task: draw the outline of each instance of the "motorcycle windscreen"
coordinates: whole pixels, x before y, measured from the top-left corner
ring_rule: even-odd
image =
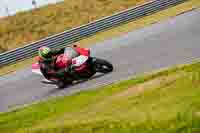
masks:
[[[69,58],[67,59],[72,59],[79,56],[80,55],[77,51],[70,47],[66,47],[64,53],[64,57]]]

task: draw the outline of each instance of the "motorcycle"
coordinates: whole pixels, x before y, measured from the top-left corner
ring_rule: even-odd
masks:
[[[64,53],[59,55],[55,57],[54,58],[55,69],[58,70],[62,68],[66,68],[69,65],[67,61],[68,61],[69,58],[73,59],[71,63],[74,68],[75,76],[67,74],[65,74],[63,78],[58,80],[58,82],[56,82],[57,87],[59,88],[63,88],[67,85],[73,84],[73,81],[78,81],[88,79],[95,75],[97,73],[102,73],[104,74],[109,73],[113,71],[113,65],[109,62],[103,59],[98,58],[94,57],[91,57],[90,53],[90,49],[82,48],[75,46],[73,50],[71,47],[66,47]],[[36,74],[43,75],[47,80],[49,79],[46,71],[44,67],[39,63],[39,59],[37,57],[37,62],[33,64],[32,65],[32,72]],[[80,56],[76,56],[79,54],[80,54]]]

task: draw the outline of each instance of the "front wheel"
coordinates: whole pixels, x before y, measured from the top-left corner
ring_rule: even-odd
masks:
[[[61,81],[58,81],[56,84],[59,90],[60,89],[64,89],[66,85],[65,82]]]
[[[104,73],[108,73],[113,71],[113,65],[109,62],[105,60],[96,58],[94,59],[95,61],[95,68],[96,72]]]
[[[64,79],[66,80],[61,80],[57,81],[56,86],[57,84],[58,89],[63,89],[68,86],[73,84],[73,80],[71,79]]]

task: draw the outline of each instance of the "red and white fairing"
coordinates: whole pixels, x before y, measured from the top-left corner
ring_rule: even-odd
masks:
[[[83,48],[79,47],[74,47],[74,49],[81,55],[77,57],[76,57],[71,60],[68,58],[66,53],[58,55],[56,58],[56,68],[60,69],[65,68],[70,64],[72,63],[73,67],[74,65],[76,69],[74,69],[78,72],[80,72],[87,68],[86,62],[90,56],[90,49]],[[39,75],[43,75],[40,70],[40,64],[38,63],[40,59],[39,57],[36,57],[37,62],[33,64],[32,65],[32,72]]]

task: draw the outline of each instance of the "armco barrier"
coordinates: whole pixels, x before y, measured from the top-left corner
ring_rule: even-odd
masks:
[[[56,48],[63,47],[67,45],[80,40],[84,38],[92,35],[100,31],[102,31],[119,25],[130,21],[156,12],[169,7],[172,6],[185,2],[187,0],[155,0],[140,6],[133,8],[127,10],[113,15],[82,26],[68,30],[63,32],[46,38],[33,43],[27,45],[23,47],[19,48],[9,51],[0,54],[0,67],[4,65],[5,65],[17,62],[17,61],[32,57],[33,56],[37,54],[37,51],[39,47],[44,46],[48,46],[52,48]]]

